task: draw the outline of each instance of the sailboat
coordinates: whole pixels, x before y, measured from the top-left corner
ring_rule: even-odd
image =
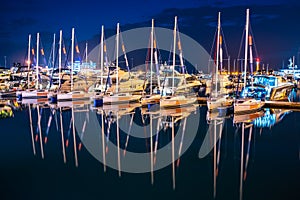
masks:
[[[48,91],[40,88],[41,86],[39,83],[39,75],[40,77],[39,68],[39,48],[40,36],[38,32],[37,34],[37,42],[36,65],[36,69],[35,86],[35,90],[28,89],[24,91],[18,91],[16,94],[19,100],[24,99],[45,99],[47,100]],[[28,55],[28,66],[30,62],[30,50],[31,36],[29,36]],[[28,76],[29,78],[29,75]]]
[[[71,54],[71,72],[70,76],[71,82],[71,91],[67,93],[65,93],[59,92],[57,95],[57,101],[74,101],[89,100],[92,95],[89,93],[84,92],[86,91],[77,90],[73,90],[74,84],[74,77],[73,79],[74,71],[74,38],[75,32],[73,27],[72,30],[72,35]],[[60,33],[60,46],[62,37],[61,32]],[[60,48],[61,50],[61,47]]]
[[[229,96],[229,95],[221,94],[220,95],[218,90],[219,78],[219,61],[221,66],[222,64],[222,59],[223,55],[222,46],[221,25],[221,14],[219,11],[218,16],[217,35],[217,45],[216,54],[215,73],[213,78],[212,76],[212,80],[215,80],[215,83],[211,85],[214,86],[215,86],[214,91],[211,92],[211,96],[207,99],[207,107],[209,112],[218,111],[216,110],[220,107],[229,107],[233,105],[233,101]],[[220,70],[220,74],[221,72],[223,70]],[[220,91],[221,93],[221,89],[220,87]]]
[[[116,82],[115,87],[114,94],[110,95],[104,95],[103,98],[103,103],[106,104],[118,104],[125,103],[136,102],[140,101],[141,95],[132,95],[128,93],[119,93],[119,52],[119,42],[120,32],[119,23],[117,23],[116,43]]]
[[[160,94],[159,89],[157,91],[157,93],[154,93],[153,90],[153,71],[152,73],[153,67],[153,55],[155,58],[155,64],[158,65],[157,52],[156,50],[154,53],[154,48],[156,48],[156,44],[154,40],[154,19],[152,19],[151,33],[150,40],[150,44],[151,48],[150,53],[150,94],[148,95],[146,95],[141,98],[141,102],[142,106],[144,106],[150,104],[155,104],[160,102],[161,95]],[[158,87],[159,88],[160,82],[159,81],[159,74],[157,78]]]
[[[177,24],[177,16],[175,16],[175,21],[173,35],[174,36],[173,41],[173,60],[171,68],[172,68],[172,80],[171,95],[165,96],[162,97],[160,101],[160,107],[163,108],[167,108],[174,107],[185,106],[194,103],[196,100],[196,96],[193,96],[187,97],[183,94],[181,94],[175,95],[175,89],[176,91],[175,84],[175,65],[176,47],[176,37],[178,33]]]
[[[234,111],[235,115],[237,113],[254,112],[261,109],[264,105],[265,103],[259,99],[251,98],[245,98],[241,99],[237,99],[234,103]],[[246,86],[247,81],[246,80],[247,72],[248,52],[248,47],[249,49],[248,43],[250,38],[250,43],[251,45],[251,35],[249,38],[249,9],[247,9],[246,14],[246,21],[245,34],[246,32],[245,41],[245,51],[244,70],[244,91]],[[252,55],[252,49],[250,45],[250,63],[250,65],[253,60]],[[253,78],[252,81],[253,83]]]

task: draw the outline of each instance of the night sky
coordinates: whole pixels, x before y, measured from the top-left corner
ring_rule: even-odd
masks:
[[[76,36],[82,49],[86,41],[95,46],[99,41],[99,33],[102,24],[113,33],[117,22],[120,22],[121,30],[150,25],[151,18],[156,19],[156,26],[173,29],[174,16],[178,15],[180,31],[195,39],[209,52],[212,44],[217,22],[217,12],[222,11],[222,26],[226,39],[229,55],[233,58],[237,58],[242,35],[245,23],[245,9],[250,7],[250,14],[251,26],[254,34],[256,47],[262,62],[267,63],[274,68],[281,67],[283,61],[287,64],[289,58],[295,55],[296,61],[300,61],[300,18],[300,2],[296,0],[177,0],[141,0],[119,1],[106,1],[90,0],[70,2],[66,1],[11,0],[2,2],[0,8],[0,66],[5,66],[5,57],[9,68],[15,62],[24,63],[27,53],[28,34],[35,34],[40,31],[41,40],[45,50],[47,60],[49,56],[53,34],[63,29],[65,38],[70,38],[71,27],[76,27]]]

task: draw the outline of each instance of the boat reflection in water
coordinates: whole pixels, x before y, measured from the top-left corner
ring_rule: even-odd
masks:
[[[82,127],[80,131],[78,130],[76,135],[76,128],[80,127],[77,125],[75,126],[75,113],[79,112],[83,112],[88,113],[89,109],[89,104],[83,104],[87,102],[75,102],[69,102],[62,105],[56,104],[50,104],[42,103],[33,105],[29,103],[27,104],[29,117],[29,123],[30,129],[33,154],[36,155],[37,151],[36,146],[39,145],[41,157],[43,160],[45,156],[44,151],[44,147],[48,142],[48,138],[52,136],[49,135],[52,124],[54,124],[56,133],[60,134],[63,162],[66,163],[67,161],[67,156],[66,149],[70,146],[70,142],[73,138],[73,150],[75,166],[78,167],[78,149],[80,152],[82,145],[80,138],[83,137],[86,127],[88,119],[88,114],[84,120]],[[48,123],[41,124],[46,121]],[[52,137],[55,138],[54,134]]]
[[[239,185],[239,199],[242,200],[243,198],[243,187],[247,179],[247,173],[249,165],[250,158],[254,161],[254,155],[249,155],[256,150],[251,150],[251,148],[255,148],[254,139],[260,139],[255,137],[256,129],[258,129],[259,137],[261,134],[262,128],[270,128],[281,121],[287,114],[292,112],[288,110],[274,109],[267,108],[255,113],[240,115],[233,115],[233,122],[235,127],[235,137],[238,138],[235,143],[235,145],[239,150],[235,154],[239,155]],[[223,129],[224,125],[229,122],[230,122],[231,116],[221,116],[217,113],[207,112],[206,120],[209,125],[208,132],[200,149],[199,156],[201,159],[205,153],[205,148],[203,148],[203,144],[210,144],[213,148],[211,153],[213,154],[213,199],[217,198],[217,188],[218,178],[220,175],[220,173],[226,173],[222,171],[221,156],[221,152],[222,150],[226,151],[222,154],[227,154],[227,149],[222,148],[222,143],[226,142],[223,137],[224,133],[228,129]]]
[[[274,125],[278,123],[288,114],[292,112],[293,111],[288,110],[278,109],[272,109],[266,108],[265,111],[264,115],[253,120],[252,124],[256,127],[261,128],[270,128],[274,126]]]
[[[155,172],[166,159],[170,161],[168,165],[171,169],[172,188],[176,189],[176,175],[180,162],[180,157],[183,153],[187,135],[190,129],[187,125],[190,118],[200,113],[201,108],[197,105],[192,105],[179,108],[163,109],[157,104],[146,108],[137,103],[132,104],[105,105],[100,108],[91,107],[90,102],[66,102],[62,104],[48,104],[44,102],[36,104],[25,104],[28,111],[30,132],[33,154],[40,154],[44,160],[48,141],[54,141],[55,137],[60,140],[57,144],[61,150],[62,159],[65,164],[69,160],[74,160],[74,165],[79,167],[78,156],[79,152],[84,148],[103,164],[104,173],[108,168],[115,168],[119,176],[124,172],[130,171],[128,166],[132,165],[132,152],[144,153],[146,156],[141,163],[146,165],[149,172],[151,185],[154,184]],[[234,158],[238,157],[239,180],[235,180],[239,186],[239,199],[243,199],[243,187],[247,179],[247,172],[250,165],[256,165],[248,160],[254,160],[254,155],[250,155],[254,147],[253,142],[260,139],[258,133],[263,128],[272,127],[292,111],[277,109],[265,109],[254,113],[235,115],[221,115],[217,112],[206,112],[206,118],[200,118],[209,126],[207,134],[203,140],[199,154],[200,158],[212,154],[213,180],[213,189],[212,198],[218,198],[218,190],[220,178],[226,171],[222,165],[228,153],[228,146],[227,142],[229,135],[234,135],[234,150]],[[160,151],[168,145],[166,157],[160,155]],[[140,163],[134,163],[138,174]],[[227,133],[229,124],[234,130]]]
[[[180,156],[185,151],[184,142],[187,120],[191,114],[196,115],[198,105],[194,105],[186,106],[181,108],[163,109],[156,105],[150,109],[140,107],[140,104],[129,104],[107,105],[100,108],[92,108],[88,102],[66,102],[63,104],[48,104],[44,103],[36,104],[26,104],[28,110],[30,131],[33,154],[36,155],[40,153],[42,159],[44,159],[48,141],[58,136],[54,132],[59,133],[60,139],[59,145],[61,149],[63,162],[67,164],[68,156],[73,156],[74,164],[77,168],[79,164],[78,157],[78,152],[84,147],[93,155],[99,160],[103,161],[103,168],[105,173],[107,167],[115,162],[119,177],[122,171],[128,171],[127,166],[131,160],[131,156],[129,155],[132,151],[148,153],[150,157],[146,158],[151,176],[151,183],[154,184],[154,171],[161,167],[161,163],[164,163],[166,158],[161,156],[161,150],[166,146],[170,145],[171,148],[166,148],[169,153],[166,154],[172,166],[172,184],[174,190],[176,185],[175,170],[180,164]],[[73,151],[68,150],[69,146],[73,146]],[[140,130],[143,130],[144,136],[142,135]],[[89,144],[91,140],[96,143]],[[100,129],[96,128],[100,125]],[[94,152],[96,148],[98,152]]]

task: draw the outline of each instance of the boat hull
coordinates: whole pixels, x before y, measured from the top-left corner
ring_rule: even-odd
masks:
[[[216,98],[214,99],[210,98],[208,99],[207,100],[207,107],[209,112],[210,112],[218,111],[218,108],[223,107],[231,107],[233,105],[233,101],[232,99],[220,98]]]
[[[191,98],[179,96],[176,96],[172,97],[166,97],[161,99],[160,102],[160,107],[163,108],[173,108],[187,106],[192,104],[197,101],[196,97],[191,97]]]
[[[47,98],[48,94],[48,91],[39,91],[35,90],[33,91],[29,91],[25,90],[27,91],[21,91],[22,99],[43,99]]]
[[[114,95],[110,96],[103,96],[103,104],[121,104],[135,102],[139,102],[141,98],[141,96],[139,95],[123,95],[125,96],[119,95]]]
[[[259,110],[261,110],[265,103],[263,101],[259,100],[254,100],[254,99],[252,100],[247,100],[240,102],[238,102],[234,103],[234,112],[235,114],[239,114],[255,112]]]
[[[149,104],[156,104],[160,103],[161,95],[157,94],[156,95],[152,95],[144,97],[141,98],[141,102],[142,106],[147,106]]]
[[[78,101],[89,100],[92,96],[92,94],[83,92],[81,93],[75,93],[69,92],[71,93],[61,93],[57,94],[57,100],[58,102],[69,101]]]

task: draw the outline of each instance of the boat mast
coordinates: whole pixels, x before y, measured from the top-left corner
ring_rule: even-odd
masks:
[[[37,50],[36,57],[37,61],[36,62],[36,88],[38,91],[38,85],[39,87],[38,83],[38,79],[39,71],[38,67],[39,63],[38,64],[39,58],[39,33],[37,33]]]
[[[159,70],[158,62],[157,53],[156,42],[154,38],[154,31],[153,29],[153,39],[154,39],[153,42],[154,59],[156,68],[157,85],[157,86],[160,91],[160,85]]]
[[[182,73],[184,76],[184,82],[185,92],[187,88],[186,85],[186,78],[185,74],[186,74],[185,68],[183,60],[183,52],[181,44],[181,42],[179,32],[177,27],[176,33],[178,37],[178,43],[177,41],[178,45],[179,55],[181,70],[182,68]]]
[[[71,80],[71,91],[73,91],[73,74],[74,60],[74,28],[72,28],[72,37],[71,41],[72,39],[71,50],[71,76],[70,74]]]
[[[153,51],[154,35],[154,19],[152,19],[151,34],[151,48],[150,63],[150,95],[152,95],[153,91],[152,92],[152,87],[153,83],[152,76],[153,60]]]
[[[54,32],[53,41],[53,45],[52,50],[53,48],[52,57],[52,69],[54,69],[55,59],[55,40],[56,40],[55,36],[56,36]]]
[[[86,56],[86,63],[88,63],[88,43],[86,41],[86,46],[85,50]]]
[[[118,86],[119,82],[118,84],[119,80],[117,79],[119,79],[118,74],[118,69],[119,71],[118,67],[119,61],[118,59],[119,55],[119,23],[117,23],[117,27],[116,42],[116,93],[118,93]]]
[[[249,56],[250,61],[250,65],[251,75],[251,84],[253,88],[253,61],[252,46],[253,43],[252,42],[252,37],[250,34],[248,40],[249,38],[249,50],[250,58]]]
[[[217,96],[218,92],[218,74],[219,62],[220,46],[220,20],[221,14],[219,11],[218,15],[218,19],[217,32],[217,45],[216,60],[216,67],[215,71],[216,69],[215,80],[216,80],[215,83],[215,96]]]
[[[61,73],[62,59],[62,30],[60,30],[60,34],[59,45],[59,89],[61,86]]]
[[[29,74],[31,61],[30,57],[30,53],[31,39],[31,34],[29,34],[28,41],[28,57],[27,61],[28,67],[28,72],[27,73],[28,77],[27,88],[29,89],[30,78]]]
[[[174,78],[175,62],[175,58],[176,54],[175,56],[176,50],[176,38],[177,22],[177,16],[175,16],[175,21],[173,34],[174,38],[173,43],[173,58],[172,69],[173,67],[172,72],[172,96],[174,93]]]
[[[249,28],[249,9],[247,9],[246,12],[246,25],[245,29],[246,33],[245,40],[245,53],[244,68],[244,90],[245,92],[246,82],[246,76],[247,68],[248,50],[248,44]]]
[[[104,62],[103,64],[104,60],[104,27],[102,24],[101,31],[101,39],[100,43],[101,47],[100,45],[101,51],[101,59],[100,57],[101,61],[100,59],[101,74],[100,73],[101,79],[101,87],[103,84],[103,74]]]

